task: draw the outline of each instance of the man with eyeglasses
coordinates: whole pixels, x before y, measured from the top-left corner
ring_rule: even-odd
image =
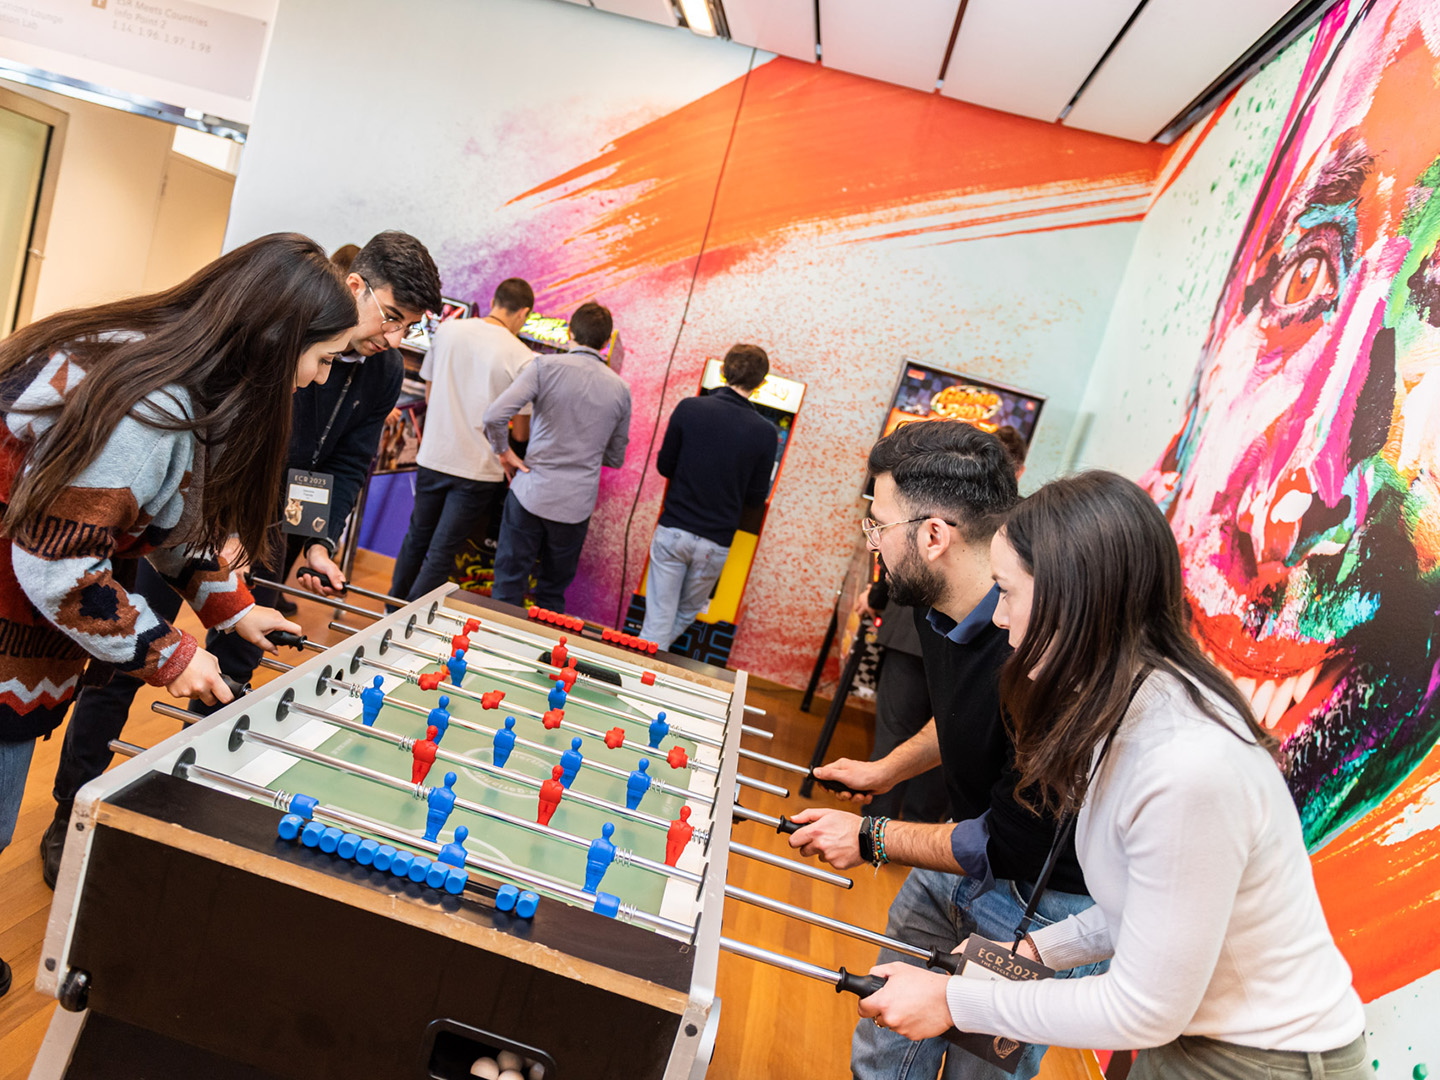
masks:
[[[1000,712],[998,675],[1010,652],[1007,634],[990,621],[999,597],[990,575],[989,545],[999,522],[1017,500],[1014,466],[997,438],[960,421],[933,421],[903,426],[873,446],[868,465],[874,480],[873,516],[862,523],[867,540],[889,573],[892,601],[914,607],[933,718],[921,731],[876,762],[841,759],[816,769],[816,777],[854,788],[859,803],[939,765],[955,820],[947,823],[900,822],[826,809],[804,810],[793,818],[804,826],[791,836],[790,844],[839,868],[894,862],[913,868],[890,909],[886,934],[913,945],[950,951],[971,933],[1009,944],[1054,839],[1054,820],[1033,813],[1015,800],[1014,751]],[[1000,1080],[1003,1070],[938,1038],[914,1042],[862,1019],[852,1038],[852,1072],[858,1080],[942,1074],[946,1080]],[[1058,920],[1091,905],[1071,841],[1063,850],[1039,905],[1041,923]],[[1028,1046],[1014,1075],[1025,1080],[1035,1076],[1045,1047]],[[882,949],[879,962],[923,962]],[[1095,970],[1086,966],[1063,974],[1074,977]]]
[[[258,569],[261,576],[282,581],[299,557],[312,572],[299,578],[301,585],[324,595],[333,595],[345,586],[345,578],[335,560],[336,542],[367,475],[387,416],[398,400],[405,367],[397,346],[406,332],[427,311],[438,311],[442,305],[439,272],[424,245],[404,232],[388,231],[377,234],[357,253],[344,280],[356,298],[358,322],[347,349],[327,375],[293,395],[289,466],[310,475],[322,474],[330,479],[324,529],[319,535],[288,535],[282,562]],[[74,702],[55,779],[56,813],[41,842],[42,873],[53,889],[74,798],[80,787],[107,769],[112,756],[107,744],[120,736],[140,680],[116,672],[105,685],[85,687]],[[215,655],[224,674],[242,685],[250,680],[262,652],[235,634],[210,633],[204,646]],[[174,620],[181,602],[177,594],[140,560],[135,587],[164,619]],[[256,589],[257,602],[272,606],[278,598],[274,591]],[[286,501],[277,491],[277,518]],[[197,713],[214,710],[197,702]]]

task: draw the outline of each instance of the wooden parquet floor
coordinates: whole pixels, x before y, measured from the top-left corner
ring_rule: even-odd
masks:
[[[808,979],[723,953],[717,982],[723,1013],[710,1077],[714,1080],[796,1077],[811,1080],[848,1076],[849,1036],[856,1017],[854,999]],[[51,786],[64,729],[36,748],[14,841],[0,856],[0,953],[14,968],[14,986],[0,1002],[0,1080],[22,1080],[27,1077],[56,1004],[33,989],[52,894],[41,879],[38,844],[53,814]],[[887,908],[905,875],[899,868],[852,872],[855,888],[842,890],[742,858],[731,860],[731,883],[868,928],[883,929]],[[725,907],[725,935],[829,967],[865,971],[875,961],[873,947],[733,901]],[[771,684],[752,685],[750,700],[770,714],[758,723],[776,730],[775,740],[754,748],[792,762],[807,762],[827,704],[819,699],[810,715],[798,710],[800,693]],[[171,700],[164,691],[148,688],[137,699],[122,738],[147,747],[177,732],[178,723],[150,711],[152,700]],[[866,756],[871,736],[869,713],[853,706],[846,709],[833,743],[832,756]],[[1101,1080],[1091,1054],[1054,1049],[1046,1058],[1040,1080]],[[358,586],[383,591],[388,585],[392,560],[361,551],[354,579]],[[313,640],[333,643],[343,637],[326,627],[331,610],[302,600],[297,618]],[[736,838],[750,845],[789,854],[785,838],[760,825],[736,823]],[[770,814],[794,813],[806,803],[749,792],[745,804]],[[792,788],[792,775],[746,762],[746,773]],[[180,624],[195,634],[200,628],[187,609]],[[256,674],[257,685],[273,674],[262,667]],[[815,804],[827,804],[828,796],[817,788]]]

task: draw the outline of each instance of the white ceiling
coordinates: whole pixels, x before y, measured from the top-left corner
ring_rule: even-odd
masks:
[[[828,67],[930,92],[996,109],[1138,141],[1152,139],[1291,10],[1294,0],[812,0],[711,0],[711,6],[722,9],[733,41],[807,61],[819,59]],[[577,3],[670,26],[680,25],[670,0],[570,0]],[[956,40],[947,66],[944,59],[953,33]]]

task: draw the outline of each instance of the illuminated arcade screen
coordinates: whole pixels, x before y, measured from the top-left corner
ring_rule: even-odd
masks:
[[[440,313],[427,312],[410,330],[402,340],[402,345],[421,351],[426,351],[430,348],[432,335],[441,323],[456,318],[468,318],[471,313],[471,303],[442,297],[442,309]]]
[[[887,434],[906,423],[938,419],[961,419],[992,433],[1002,426],[1012,426],[1029,445],[1045,400],[1043,396],[993,382],[934,368],[906,360],[882,433]]]
[[[567,349],[569,339],[568,320],[532,312],[520,330],[518,336],[533,343],[548,346],[558,351]]]

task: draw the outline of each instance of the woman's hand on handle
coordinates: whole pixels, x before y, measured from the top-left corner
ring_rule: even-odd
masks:
[[[303,627],[285,618],[275,609],[261,606],[257,604],[236,622],[232,629],[240,637],[267,652],[274,653],[278,651],[276,645],[265,636],[271,631],[281,630],[298,635],[303,635]]]
[[[234,696],[224,680],[216,657],[198,645],[191,661],[178,677],[167,684],[167,690],[176,698],[196,698],[209,705],[230,703]]]
[[[874,967],[869,974],[886,978],[884,987],[858,1002],[859,1016],[874,1019],[877,1024],[912,1040],[919,1040],[943,1035],[955,1025],[948,1008],[945,995],[946,985],[951,976],[902,962],[895,962]]]

